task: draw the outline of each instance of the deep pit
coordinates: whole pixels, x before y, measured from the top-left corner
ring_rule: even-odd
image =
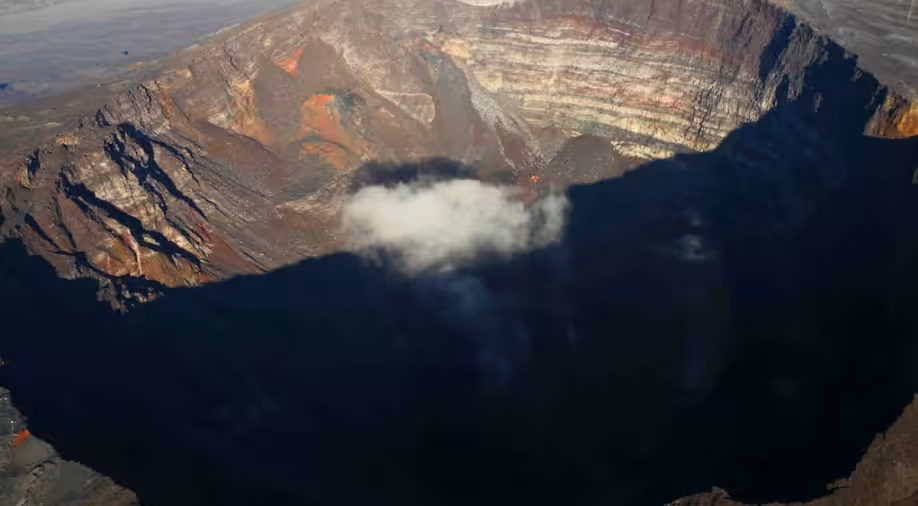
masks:
[[[809,500],[826,495],[826,485],[850,474],[876,434],[890,426],[916,392],[913,308],[918,299],[918,203],[913,182],[918,146],[903,126],[909,105],[860,68],[854,56],[771,4],[759,1],[533,1],[497,8],[438,1],[320,2],[245,24],[168,59],[155,79],[114,89],[102,106],[43,132],[54,140],[36,147],[32,127],[12,121],[2,134],[12,148],[0,170],[3,253],[0,305],[9,315],[0,378],[35,433],[63,452],[136,492],[144,504],[364,504],[369,500],[407,504],[661,504],[717,486],[746,502]],[[553,240],[445,258],[436,268],[400,270],[385,256],[353,256],[340,227],[341,211],[366,187],[431,186],[470,179],[462,188],[502,188],[524,203],[564,194],[565,226]],[[477,222],[447,216],[429,230]],[[65,96],[56,104],[70,111],[76,99]]]

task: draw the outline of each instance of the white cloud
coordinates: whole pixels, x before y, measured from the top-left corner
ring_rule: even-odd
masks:
[[[400,185],[393,187],[368,187],[357,192],[343,208],[343,226],[350,250],[368,257],[393,261],[405,273],[443,272],[459,266],[471,264],[485,255],[510,256],[558,241],[563,231],[568,205],[566,198],[560,195],[547,196],[531,205],[524,203],[515,187],[490,185],[474,180],[463,179],[429,184]]]

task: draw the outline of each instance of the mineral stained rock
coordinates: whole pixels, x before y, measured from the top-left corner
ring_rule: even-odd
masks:
[[[30,434],[20,413],[12,406],[10,392],[0,387],[0,431],[3,441],[0,445],[0,503],[27,506],[35,504],[86,506],[135,506],[139,504],[133,493],[117,485],[110,479],[100,475],[80,464],[62,459],[49,444]]]
[[[439,156],[474,165],[487,177],[549,187],[616,176],[644,161],[715,148],[729,132],[785,103],[793,103],[805,88],[869,80],[874,99],[838,106],[877,112],[866,131],[888,137],[907,137],[914,129],[914,106],[850,63],[854,57],[774,5],[761,1],[617,1],[545,0],[484,7],[444,1],[385,0],[380,2],[314,2],[231,29],[174,56],[146,81],[118,86],[91,99],[61,98],[54,106],[69,111],[62,121],[40,122],[50,105],[4,127],[0,202],[5,237],[21,237],[29,249],[47,258],[65,277],[90,276],[102,280],[112,299],[143,299],[160,287],[196,285],[238,274],[264,271],[339,249],[337,209],[354,171],[368,161],[399,162]],[[837,83],[817,83],[810,69],[818,64],[838,69]],[[598,156],[602,166],[590,167],[582,157]],[[591,142],[598,147],[583,152],[578,146]]]

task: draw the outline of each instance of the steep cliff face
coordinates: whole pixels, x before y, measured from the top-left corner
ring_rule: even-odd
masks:
[[[3,234],[20,237],[68,277],[90,275],[104,280],[118,293],[143,299],[161,286],[194,285],[240,273],[266,270],[337,249],[337,207],[354,171],[368,161],[404,161],[440,155],[476,166],[485,177],[544,187],[613,177],[646,160],[715,147],[732,130],[782,104],[794,102],[809,82],[808,68],[828,63],[842,70],[833,86],[864,78],[842,50],[772,5],[758,0],[711,2],[683,0],[669,2],[545,0],[500,7],[481,7],[449,1],[390,0],[383,2],[318,2],[243,25],[175,56],[152,79],[114,94],[98,112],[88,111],[79,121],[57,126],[53,143],[21,141],[25,127],[14,122],[6,137],[21,139],[3,158]],[[895,97],[889,95],[873,129],[883,135],[906,136],[909,123]],[[876,110],[888,92],[875,82],[875,99],[835,107]],[[589,138],[607,147],[572,157]]]
[[[918,457],[916,453],[918,430],[918,401],[913,401],[905,410],[895,424],[874,440],[850,478],[840,480],[827,486],[828,493],[826,497],[805,503],[794,503],[803,506],[851,506],[867,504],[881,506],[908,506],[918,502]],[[670,506],[744,506],[742,502],[732,500],[726,491],[716,489],[712,492],[674,501]],[[769,506],[782,506],[776,502]]]
[[[918,104],[896,95],[889,95],[868,126],[868,132],[884,138],[906,138],[918,135]]]
[[[846,48],[859,55],[862,66],[900,93],[914,100],[918,94],[918,47],[915,43],[918,36],[918,29],[916,5],[910,1],[890,0],[870,0],[866,2],[855,0],[782,0],[780,3],[821,32],[829,36]]]
[[[11,403],[10,392],[0,387],[0,419],[3,429],[4,444],[0,446],[0,499],[6,504],[79,504],[83,506],[137,506],[139,502],[134,494],[116,484],[109,478],[100,475],[78,463],[65,460],[47,443],[28,432],[21,415]]]
[[[446,50],[466,67],[484,89],[514,104],[531,124],[539,128],[556,128],[574,135],[581,133],[607,136],[621,152],[646,158],[670,156],[675,150],[709,150],[739,124],[756,119],[775,104],[775,91],[781,76],[777,60],[781,49],[768,47],[774,38],[792,35],[781,31],[795,29],[787,15],[760,2],[672,2],[657,4],[643,2],[584,2],[578,4],[539,3],[518,7],[512,16],[486,21],[445,42]],[[792,38],[777,43],[792,43]]]

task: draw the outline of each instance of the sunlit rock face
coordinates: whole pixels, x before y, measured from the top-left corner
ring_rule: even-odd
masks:
[[[802,21],[811,24],[817,32],[828,36],[851,52],[857,55],[859,65],[893,90],[894,94],[886,98],[884,105],[868,129],[869,134],[885,137],[899,138],[913,136],[918,132],[918,114],[915,109],[914,101],[918,94],[918,28],[916,2],[895,0],[873,0],[866,2],[851,0],[829,0],[821,1],[799,0],[772,1],[791,11]]]
[[[48,258],[66,276],[96,276],[115,288],[149,281],[168,286],[195,285],[241,273],[266,270],[339,249],[339,210],[342,199],[354,188],[353,174],[368,162],[393,163],[442,156],[476,167],[481,178],[519,185],[532,192],[615,177],[648,160],[716,148],[730,132],[782,105],[796,102],[804,89],[870,81],[876,100],[830,107],[877,111],[867,130],[877,135],[900,138],[914,131],[912,106],[857,69],[849,55],[771,3],[755,0],[585,1],[471,2],[436,0],[313,2],[228,30],[169,59],[145,82],[92,92],[100,107],[81,106],[79,96],[67,98],[68,117],[35,125],[50,113],[7,116],[2,175],[4,234],[23,238],[31,250]],[[818,65],[836,68],[831,84],[810,70]],[[798,125],[809,145],[819,145],[818,135],[802,122]],[[49,135],[50,143],[36,138],[34,131]]]
[[[775,90],[781,78],[782,66],[761,58],[787,18],[780,11],[748,2],[683,2],[676,6],[652,7],[645,2],[607,2],[596,7],[547,4],[533,13],[534,7],[521,7],[515,16],[473,28],[446,40],[443,46],[485,90],[514,105],[533,127],[607,136],[622,153],[639,157],[665,157],[678,150],[710,149],[739,124],[754,120],[773,106]]]
[[[889,95],[870,123],[867,131],[871,134],[886,138],[906,138],[918,135],[918,105],[914,102],[896,95]]]

